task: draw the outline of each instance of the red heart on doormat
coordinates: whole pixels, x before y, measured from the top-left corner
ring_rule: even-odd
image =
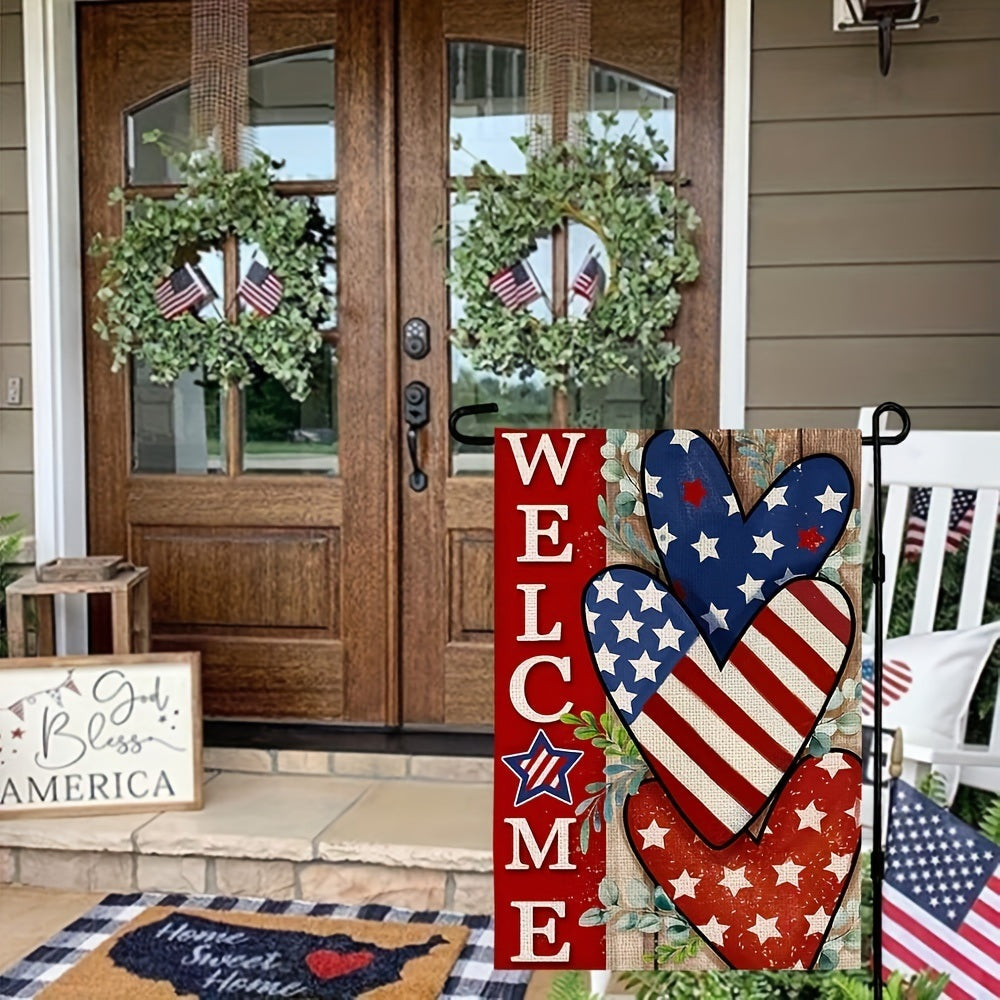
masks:
[[[797,764],[767,818],[760,838],[746,833],[725,849],[710,849],[684,819],[656,781],[648,781],[625,803],[626,832],[635,854],[649,875],[714,952],[731,967],[744,970],[810,968],[819,954],[849,883],[860,849],[860,809],[861,761],[855,754],[837,749],[819,758],[805,758]]]
[[[318,949],[307,954],[305,958],[306,963],[312,973],[318,978],[327,980],[343,976],[369,965],[373,959],[373,954],[368,951],[361,951],[342,953],[324,949]]]

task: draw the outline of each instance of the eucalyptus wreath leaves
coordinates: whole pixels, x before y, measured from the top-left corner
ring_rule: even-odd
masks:
[[[179,169],[184,185],[175,197],[164,201],[141,194],[127,198],[120,187],[110,192],[109,203],[124,207],[125,220],[120,237],[96,236],[88,252],[105,258],[97,297],[105,309],[93,327],[113,347],[113,370],[120,370],[131,356],[145,365],[153,383],[173,383],[183,372],[201,367],[206,381],[245,386],[262,373],[276,378],[296,400],[308,396],[313,357],[323,343],[319,330],[330,322],[334,307],[334,294],[326,282],[326,268],[333,263],[333,226],[323,217],[314,198],[283,197],[274,189],[274,164],[266,154],[258,151],[248,165],[226,172],[217,156],[204,149],[187,154],[164,153]],[[262,316],[244,309],[232,321],[226,318],[226,302],[220,303],[216,316],[189,313],[167,320],[158,309],[153,290],[177,267],[197,261],[201,251],[220,247],[231,236],[243,246],[256,244],[283,285],[283,295],[273,314]],[[144,141],[158,143],[159,134],[144,135]]]
[[[471,183],[456,180],[458,203],[475,203],[475,216],[459,233],[460,241],[453,251],[448,283],[464,302],[464,312],[452,339],[476,368],[504,376],[539,374],[546,385],[565,391],[577,385],[605,385],[617,374],[637,375],[640,368],[663,380],[680,359],[679,349],[665,334],[674,324],[681,305],[680,287],[697,279],[699,264],[692,237],[700,222],[692,206],[675,192],[675,183],[660,173],[667,146],[642,111],[643,135],[615,135],[616,116],[602,113],[600,132],[583,123],[578,143],[558,143],[528,158],[524,174],[509,174],[479,160],[473,167]],[[606,289],[586,315],[539,318],[523,308],[509,309],[488,287],[490,279],[503,269],[527,258],[544,238],[571,222],[589,228],[605,250],[608,268]],[[530,135],[512,140],[527,156]]]

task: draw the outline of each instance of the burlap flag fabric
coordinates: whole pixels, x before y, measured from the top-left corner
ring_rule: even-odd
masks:
[[[828,969],[857,967],[860,960],[860,711],[858,481],[861,439],[857,431],[641,431],[612,429],[496,432],[496,752],[495,813],[496,963],[498,968]]]

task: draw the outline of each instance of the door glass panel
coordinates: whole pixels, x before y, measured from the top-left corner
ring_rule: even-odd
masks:
[[[262,61],[251,66],[249,75],[250,121],[254,146],[281,163],[275,172],[280,180],[327,180],[335,178],[334,69],[334,52],[331,47]]]
[[[262,150],[281,163],[275,173],[280,180],[332,180],[335,176],[334,74],[334,49],[324,48],[306,52],[269,58],[253,63],[249,72],[251,147]],[[163,142],[172,150],[186,150],[191,143],[190,88],[185,86],[126,115],[128,184],[153,185],[180,183],[181,179],[176,169],[163,155],[157,145],[145,143],[142,136],[155,130],[161,131]]]
[[[243,470],[248,473],[296,473],[336,475],[340,472],[337,430],[337,385],[338,367],[335,347],[327,342],[314,356],[309,396],[302,402],[293,399],[277,380],[267,376],[259,378],[244,390],[244,431]]]
[[[520,48],[454,41],[449,48],[450,138],[460,137],[462,148],[450,152],[450,176],[468,176],[476,159],[485,159],[495,167],[514,174],[525,169],[525,158],[511,140],[526,133],[528,127],[524,89],[524,53]],[[507,378],[477,370],[460,350],[451,346],[451,407],[490,402],[499,405],[499,415],[465,419],[462,425],[467,434],[490,434],[497,421],[509,427],[535,427],[552,425],[553,395],[536,371]],[[604,129],[599,113],[610,112],[618,117],[611,135],[630,133],[641,138],[649,125],[670,148],[660,164],[665,172],[674,169],[674,144],[676,136],[675,95],[670,91],[598,65],[592,65],[589,120],[596,132]],[[614,376],[607,386],[574,389],[569,396],[569,420],[573,426],[635,426],[655,428],[668,425],[671,418],[670,384],[641,372],[635,376]],[[553,285],[552,238],[544,238],[526,259],[547,295],[526,307],[541,319],[550,319]],[[608,266],[604,248],[589,229],[573,223],[567,230],[567,281],[570,285],[592,249],[606,272]],[[465,445],[452,440],[453,475],[492,475],[492,448]],[[452,193],[450,203],[450,249],[460,244],[462,229],[475,212],[474,199],[460,205]],[[452,292],[450,298],[450,325],[452,330],[463,316],[463,302]],[[588,306],[583,298],[568,296],[568,315],[583,315]],[[648,121],[642,121],[641,109],[649,111]]]
[[[140,361],[132,364],[132,425],[133,429],[132,466],[134,472],[145,474],[199,474],[222,471],[225,466],[224,437],[222,425],[222,393],[218,384],[206,381],[200,369],[184,373],[171,386],[151,382],[148,370]],[[206,285],[215,292],[215,297],[206,302],[198,311],[200,317],[220,316],[223,281],[223,259],[220,251],[207,251],[200,254],[196,265]]]
[[[592,64],[590,76],[590,111],[588,118],[592,128],[599,133],[604,127],[599,116],[603,113],[615,113],[618,123],[610,130],[612,136],[631,133],[642,138],[648,125],[654,128],[658,138],[666,142],[669,148],[666,157],[660,160],[661,170],[670,171],[675,170],[676,111],[676,98],[673,92],[615,71]],[[644,109],[649,116],[646,122],[641,121],[640,112]]]
[[[463,148],[450,151],[450,175],[457,176],[469,174],[474,160],[486,160],[497,168],[516,173],[524,171],[525,157],[510,140],[525,133],[524,51],[520,48],[464,41],[449,43],[449,85],[450,101],[449,138],[461,137]]]
[[[162,133],[162,141],[168,148],[180,151],[189,148],[191,140],[190,109],[190,87],[184,87],[126,115],[127,178],[130,185],[156,185],[181,183],[181,178],[175,166],[166,159],[157,145],[144,142],[143,136],[156,130]]]
[[[242,469],[248,473],[296,473],[340,475],[338,435],[337,385],[338,371],[334,319],[320,331],[331,338],[313,358],[309,396],[302,402],[295,400],[272,376],[260,375],[244,391],[244,435]],[[261,251],[252,243],[240,247],[241,278]],[[337,201],[333,195],[315,199],[327,221],[335,222]],[[326,285],[335,293],[337,285],[335,264],[327,269]]]
[[[222,404],[223,394],[218,384],[206,382],[201,371],[185,372],[171,385],[153,383],[146,368],[139,362],[133,365],[132,409],[134,429],[132,467],[134,472],[142,474],[201,474],[223,472],[225,465],[222,426],[224,408]]]

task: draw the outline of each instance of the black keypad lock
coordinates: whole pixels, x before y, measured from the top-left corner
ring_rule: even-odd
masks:
[[[403,344],[406,355],[411,358],[417,360],[424,358],[429,352],[430,348],[429,335],[429,325],[423,318],[413,317],[406,322],[403,328]]]

